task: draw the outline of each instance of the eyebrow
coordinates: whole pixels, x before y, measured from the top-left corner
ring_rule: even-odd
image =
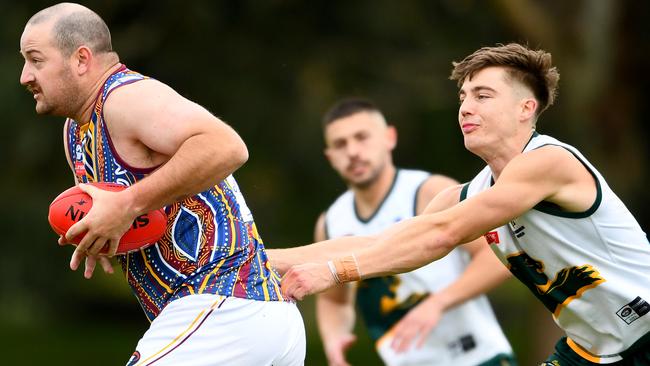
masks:
[[[490,87],[486,86],[476,86],[471,89],[470,90],[471,93],[477,93],[481,91],[487,91],[496,92],[496,90]],[[461,95],[463,95],[467,93],[462,89],[460,89],[458,94]]]
[[[25,51],[24,51],[21,49],[20,48],[19,53],[23,54],[33,54],[35,53],[42,54],[42,51],[39,50],[34,48],[29,48]]]

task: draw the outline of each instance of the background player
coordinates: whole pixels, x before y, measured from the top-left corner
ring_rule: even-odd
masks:
[[[344,351],[356,339],[352,332],[355,320],[354,306],[356,293],[356,304],[383,361],[389,365],[513,365],[511,348],[497,322],[487,299],[482,293],[509,277],[509,272],[499,264],[482,238],[453,251],[443,259],[411,272],[361,281],[355,286],[346,283],[317,296],[317,316],[319,329],[330,365],[346,365]],[[397,132],[393,126],[389,126],[380,110],[371,102],[364,99],[352,98],[339,101],[324,115],[325,156],[350,189],[340,196],[316,222],[315,241],[350,235],[376,234],[391,224],[421,212],[429,201],[442,190],[458,183],[450,178],[417,170],[397,169],[392,160],[392,153],[397,141]]]
[[[70,265],[73,270],[86,258],[86,278],[91,276],[100,250],[107,244],[114,254],[119,239],[137,215],[165,206],[169,218],[167,231],[163,239],[147,249],[117,257],[132,289],[151,323],[128,364],[184,365],[298,365],[303,363],[305,350],[304,328],[297,307],[282,298],[277,275],[271,271],[251,214],[231,174],[248,159],[246,146],[234,130],[200,106],[182,97],[165,84],[127,69],[112,49],[109,29],[97,14],[79,4],[61,3],[38,12],[28,21],[20,41],[20,49],[25,61],[20,80],[34,96],[37,113],[69,117],[64,126],[65,150],[77,182],[116,182],[131,186],[122,192],[109,192],[85,185],[80,186],[93,197],[93,209],[60,239],[61,245],[82,232],[87,232],[73,254]],[[112,272],[110,262],[104,257],[98,257],[105,271]]]

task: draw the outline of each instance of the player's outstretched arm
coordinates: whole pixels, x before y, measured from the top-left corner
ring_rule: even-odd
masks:
[[[312,244],[298,247],[279,249],[266,249],[269,259],[271,263],[282,276],[293,266],[313,262],[325,262],[331,259],[348,255],[355,251],[366,247],[376,242],[375,236],[348,236],[326,241],[323,234],[323,240]],[[434,175],[427,180],[422,186],[419,194],[417,198],[417,213],[422,212],[427,205],[438,193],[447,188],[458,183],[447,177],[440,175]],[[325,220],[322,216],[318,220]]]
[[[530,209],[543,200],[547,199],[557,203],[566,200],[562,207],[570,207],[583,185],[576,183],[576,174],[583,176],[588,172],[576,173],[574,168],[580,169],[580,163],[567,152],[560,148],[542,148],[515,157],[503,171],[493,187],[448,209],[415,217],[395,224],[376,237],[376,243],[354,253],[355,257],[335,259],[335,267],[339,281],[352,281],[361,278],[374,277],[413,270],[442,257],[458,245],[474,240],[495,227],[499,227]],[[283,290],[287,296],[299,299],[330,287],[337,282],[328,264],[312,263],[293,267],[284,275]]]
[[[332,258],[340,257],[351,254],[352,252],[373,244],[377,240],[373,237],[369,236],[347,236],[323,241],[303,246],[279,249],[265,249],[272,266],[283,276],[292,266],[308,263],[325,263]]]

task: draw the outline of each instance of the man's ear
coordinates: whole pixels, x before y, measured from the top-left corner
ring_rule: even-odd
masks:
[[[391,151],[396,147],[398,135],[397,130],[393,125],[388,125],[386,129],[386,136],[388,144],[389,147]]]
[[[520,119],[523,120],[527,120],[534,119],[536,114],[537,109],[539,105],[536,99],[532,98],[527,98],[522,101],[521,108],[521,115]]]
[[[78,75],[82,75],[88,72],[90,65],[93,60],[93,54],[91,50],[86,46],[79,46],[73,55],[74,59],[73,65],[76,69]]]

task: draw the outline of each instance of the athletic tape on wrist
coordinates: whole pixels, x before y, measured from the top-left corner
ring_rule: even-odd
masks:
[[[335,273],[334,277],[337,283],[342,283],[361,280],[361,276],[358,264],[356,258],[353,253],[352,255],[340,258],[335,259],[331,261],[334,268],[334,272],[330,266],[330,271]]]

